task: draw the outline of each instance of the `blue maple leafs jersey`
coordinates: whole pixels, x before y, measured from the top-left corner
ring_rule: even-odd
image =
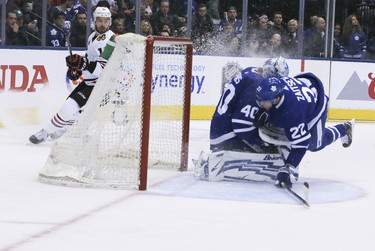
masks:
[[[311,136],[310,131],[316,124],[327,110],[328,97],[324,93],[324,88],[322,83],[313,73],[305,73],[295,76],[294,78],[290,77],[281,78],[281,81],[285,83],[284,94],[279,103],[268,111],[266,112],[269,114],[268,119],[273,125],[284,129],[285,133],[291,144],[292,149],[286,161],[286,163],[297,167],[302,159],[309,145]]]
[[[54,27],[48,24],[47,23],[46,40],[46,45],[49,46],[60,47],[64,47],[66,46],[66,42],[65,35],[62,31],[57,29]]]
[[[262,79],[262,78],[257,72],[257,67],[248,67],[240,72],[227,84],[219,101],[212,119],[210,129],[210,138],[211,150],[217,145],[234,138],[237,137],[249,144],[259,144],[261,140],[258,135],[257,128],[254,123],[256,118],[254,117],[260,109],[256,101],[256,88]]]

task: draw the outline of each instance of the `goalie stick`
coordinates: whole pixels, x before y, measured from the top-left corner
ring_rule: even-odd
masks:
[[[284,188],[295,198],[300,202],[304,204],[305,206],[310,207],[308,200],[308,198],[309,184],[306,182],[304,182],[304,186],[305,196],[306,199],[303,198],[286,185],[283,181],[281,184],[281,186]]]

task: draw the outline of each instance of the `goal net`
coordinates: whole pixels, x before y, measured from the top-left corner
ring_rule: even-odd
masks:
[[[60,139],[56,140],[53,145],[45,166],[39,173],[39,179],[43,182],[71,186],[125,188],[136,188],[144,191],[147,186],[147,171],[149,167],[182,170],[187,170],[190,102],[192,57],[192,44],[190,39],[177,38],[145,37],[135,34],[125,34],[116,37],[116,46],[91,95],[79,118]]]

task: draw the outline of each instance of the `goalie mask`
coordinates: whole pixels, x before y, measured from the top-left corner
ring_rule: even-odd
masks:
[[[109,9],[105,7],[97,7],[93,13],[95,29],[98,33],[104,33],[109,30],[110,27],[112,23],[111,13]]]
[[[276,58],[271,58],[266,61],[265,62],[261,68],[262,70],[262,74],[261,74],[263,78],[276,77],[287,77],[289,74],[289,69],[288,65],[286,61],[283,57],[280,57]]]

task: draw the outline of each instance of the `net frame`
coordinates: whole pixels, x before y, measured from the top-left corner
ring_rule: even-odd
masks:
[[[167,45],[183,45],[185,49],[185,54],[184,83],[182,111],[182,117],[181,150],[178,171],[186,171],[188,164],[189,133],[190,111],[190,102],[192,70],[192,40],[185,38],[163,37],[153,37],[142,38],[142,44],[145,43],[143,68],[144,76],[141,102],[142,102],[141,111],[142,116],[141,125],[141,140],[139,156],[139,168],[138,173],[139,177],[138,182],[138,190],[147,190],[147,183],[149,163],[149,148],[150,140],[149,136],[150,130],[150,123],[152,92],[152,85],[154,53],[154,48],[158,46]],[[71,165],[71,161],[66,162],[64,161],[55,165],[56,160],[52,147],[50,155],[45,166],[49,167],[39,173],[39,179],[43,182],[51,184],[73,186],[83,187],[120,188],[128,188],[128,186],[117,183],[113,183],[100,180],[96,180],[85,177],[78,177],[71,172],[75,165]],[[55,144],[60,144],[65,147],[66,142],[57,140]],[[51,166],[56,167],[57,171],[51,171]],[[77,168],[82,171],[83,167],[78,164]],[[141,37],[135,34],[127,34],[136,36]],[[80,118],[77,122],[79,127]],[[64,174],[64,170],[66,170],[67,175]],[[88,105],[91,100],[91,96],[88,103]],[[61,156],[60,159],[65,160]],[[102,164],[96,163],[100,166]]]
[[[146,40],[145,78],[145,83],[143,105],[142,105],[145,123],[143,127],[142,136],[142,143],[140,171],[140,181],[139,190],[146,190],[147,186],[148,155],[148,146],[149,136],[148,134],[150,122],[151,91],[153,60],[153,50],[155,42],[160,44],[167,43],[182,44],[186,45],[186,51],[185,84],[184,97],[185,103],[183,106],[183,119],[182,144],[180,164],[179,171],[186,171],[188,163],[189,133],[190,109],[191,99],[190,95],[191,91],[192,63],[192,55],[193,49],[191,40],[186,38],[164,37],[155,37],[150,36]]]

